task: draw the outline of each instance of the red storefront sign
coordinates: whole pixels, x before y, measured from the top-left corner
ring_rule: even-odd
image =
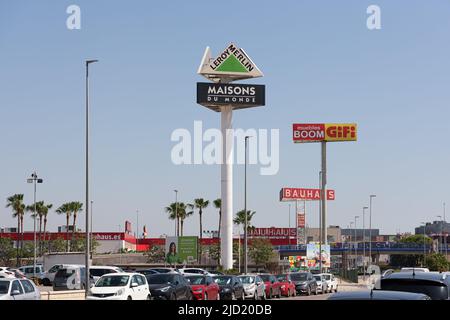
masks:
[[[273,227],[269,228],[256,228],[253,230],[249,231],[249,236],[254,237],[258,237],[270,239],[275,239],[292,237],[296,237],[296,232],[295,228],[278,228]]]
[[[305,214],[303,213],[299,213],[297,216],[297,227],[300,228],[304,228],[305,226]]]
[[[321,199],[321,189],[295,188],[282,188],[280,192],[280,201],[286,201],[305,200],[312,201]],[[327,200],[335,200],[335,190],[326,190]]]

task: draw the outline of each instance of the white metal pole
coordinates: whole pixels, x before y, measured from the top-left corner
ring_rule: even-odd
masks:
[[[221,243],[221,248],[222,266],[225,270],[232,269],[233,265],[232,246],[233,211],[233,180],[232,178],[233,168],[232,164],[233,160],[233,143],[232,122],[232,106],[223,106],[221,109],[221,120],[222,142],[222,154],[221,177],[221,188],[222,210]]]
[[[36,247],[37,243],[36,238],[36,214],[37,216],[36,207],[36,191],[37,175],[35,171],[33,180],[34,184],[34,250],[33,269],[33,280],[36,281]]]
[[[327,180],[327,176],[326,153],[326,142],[324,141],[322,142],[321,143],[321,163],[321,182],[322,196],[321,200],[322,204],[321,210],[322,214],[322,240],[324,245],[327,245],[327,206],[326,208],[327,201],[326,190]]]

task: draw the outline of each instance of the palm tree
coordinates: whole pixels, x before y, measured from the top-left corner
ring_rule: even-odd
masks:
[[[7,198],[7,201],[6,208],[11,208],[13,212],[13,217],[17,218],[17,264],[19,261],[19,247],[22,248],[23,238],[23,217],[25,210],[25,204],[23,203],[23,199],[24,195],[22,194],[14,194],[14,195]],[[22,234],[22,242],[19,241],[19,234]],[[19,245],[20,242],[20,247]]]
[[[44,201],[38,201],[40,202],[36,202],[36,207],[35,209],[34,204],[26,207],[26,211],[34,213],[30,216],[34,218],[38,218],[39,228],[39,243],[38,245],[40,253],[42,252],[42,226],[44,215],[46,220],[48,209],[52,208],[52,204],[45,205]],[[36,208],[36,212],[34,212],[35,210]]]
[[[179,217],[180,217],[177,204],[175,201],[168,206],[164,208],[165,212],[169,214],[169,219],[172,220],[176,220],[177,222],[177,226],[176,235],[179,236]],[[178,204],[179,206],[179,203]]]
[[[69,205],[69,207],[72,213],[73,217],[73,223],[72,238],[73,240],[76,230],[76,224],[77,214],[83,211],[83,203],[79,202],[70,202]]]
[[[44,205],[42,209],[43,223],[44,223],[43,232],[43,236],[41,252],[43,251],[43,245],[46,240],[46,236],[47,218],[48,212],[53,206],[53,204],[46,204],[48,205]]]
[[[198,199],[194,199],[194,207],[197,209],[199,209],[199,213],[200,231],[200,240],[202,237],[203,232],[202,225],[202,215],[203,211],[202,210],[206,208],[209,204],[209,202],[207,199],[206,201],[202,198],[196,198]]]
[[[220,238],[221,224],[222,217],[221,206],[221,199],[219,198],[213,201],[213,203],[215,208],[218,209],[219,209],[219,223],[218,232]]]
[[[238,212],[237,212],[236,216],[233,221],[235,225],[243,225],[241,226],[245,227],[245,212],[246,211],[242,210]],[[254,216],[256,212],[255,211],[247,210],[247,232],[254,229],[255,227],[251,225],[251,220],[253,216]]]
[[[178,211],[180,222],[181,233],[180,236],[183,236],[184,224],[184,220],[190,216],[193,215],[194,211],[193,212],[194,206],[195,205],[190,204],[186,204],[181,202],[179,203],[178,204]]]
[[[66,250],[69,251],[69,241],[68,237],[69,227],[69,222],[71,214],[71,209],[70,211],[69,203],[65,203],[60,206],[60,207],[56,209],[56,213],[59,214],[65,214],[66,216],[66,238],[67,246]]]

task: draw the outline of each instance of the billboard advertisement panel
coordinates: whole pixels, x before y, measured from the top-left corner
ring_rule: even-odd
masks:
[[[316,201],[321,199],[321,189],[299,188],[282,188],[280,191],[280,201],[288,201],[301,200]],[[335,190],[327,190],[326,192],[327,200],[335,200]]]
[[[308,270],[307,256],[290,256],[288,257],[289,261],[290,272],[294,272]]]
[[[293,141],[296,143],[321,142],[353,141],[357,141],[357,124],[353,123],[346,123],[342,124],[332,123],[328,123],[324,124],[293,124]]]
[[[194,261],[197,261],[197,251],[198,238],[195,236],[186,236],[184,237],[167,237],[165,246],[166,262],[171,265],[187,264]]]
[[[330,245],[322,245],[321,247],[322,251],[320,255],[320,245],[316,243],[310,243],[308,244],[307,245],[307,253],[308,267],[312,270],[319,270],[320,268],[320,259],[322,259],[322,266],[326,268],[330,268],[331,264],[330,257],[331,257],[330,252]]]

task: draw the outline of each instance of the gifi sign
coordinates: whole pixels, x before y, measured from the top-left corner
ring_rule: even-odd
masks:
[[[297,143],[316,142],[325,142],[348,141],[357,141],[357,124],[343,124],[329,123],[327,124],[293,124],[293,141]]]

